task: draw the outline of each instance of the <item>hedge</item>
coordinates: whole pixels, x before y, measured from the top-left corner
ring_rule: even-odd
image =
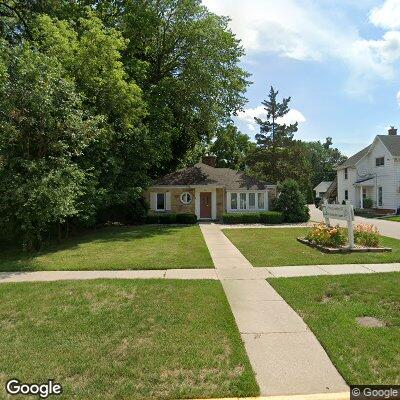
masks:
[[[146,222],[148,224],[193,224],[197,223],[197,216],[193,214],[183,214],[163,213],[157,214],[151,214],[147,215]]]
[[[279,224],[283,223],[284,219],[282,212],[271,211],[266,212],[248,213],[223,213],[223,222],[227,224],[237,224],[256,223],[275,224]]]

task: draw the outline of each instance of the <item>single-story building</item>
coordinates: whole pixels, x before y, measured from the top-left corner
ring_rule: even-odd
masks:
[[[325,194],[332,183],[332,181],[322,181],[313,189],[315,192],[315,196],[318,198],[322,198]]]
[[[269,184],[239,171],[227,168],[215,168],[216,156],[205,156],[200,163],[194,165],[169,174],[159,179],[145,191],[144,196],[150,206],[150,213],[158,213],[195,214],[200,220],[216,220],[221,218],[224,213],[265,211],[270,209],[272,201],[276,196],[276,185]]]

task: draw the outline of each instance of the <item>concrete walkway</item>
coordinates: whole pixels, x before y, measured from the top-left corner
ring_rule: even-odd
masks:
[[[73,280],[106,279],[184,279],[188,280],[197,279],[207,279],[218,280],[215,269],[170,269],[168,270],[116,270],[94,271],[45,271],[23,272],[0,272],[0,283],[17,282],[42,281]]]
[[[262,396],[281,395],[295,395],[319,393],[337,393],[347,391],[348,387],[331,362],[321,345],[303,321],[294,311],[264,279],[271,276],[270,272],[263,268],[253,268],[249,262],[231,242],[227,239],[218,226],[211,224],[204,224],[200,226],[215,266],[217,275],[223,286],[229,302],[259,384]]]
[[[400,239],[400,222],[390,221],[385,220],[381,219],[371,218],[365,218],[356,216],[354,223],[357,224],[371,224],[377,227],[382,235],[398,239]],[[310,213],[310,220],[314,222],[324,222],[322,211],[318,209],[313,205],[309,205]],[[347,222],[343,221],[332,219],[332,223],[337,224],[343,227],[347,227]]]

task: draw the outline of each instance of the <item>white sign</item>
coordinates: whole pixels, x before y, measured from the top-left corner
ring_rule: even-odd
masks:
[[[349,247],[354,249],[354,234],[353,227],[354,215],[354,211],[353,207],[349,201],[346,201],[346,204],[342,205],[332,204],[328,204],[327,200],[325,200],[322,206],[322,210],[326,225],[330,226],[330,218],[335,219],[347,221],[349,242]]]

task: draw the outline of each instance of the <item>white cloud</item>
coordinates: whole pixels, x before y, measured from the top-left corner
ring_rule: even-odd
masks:
[[[396,31],[386,32],[379,40],[366,40],[360,34],[355,24],[348,20],[344,14],[338,12],[338,8],[318,7],[316,3],[310,0],[282,0],[278,1],[256,0],[246,2],[242,0],[202,0],[206,6],[218,14],[227,15],[232,19],[231,28],[241,40],[249,56],[257,52],[274,52],[280,56],[300,60],[325,61],[333,61],[338,60],[346,65],[349,70],[349,79],[346,87],[349,92],[356,94],[366,94],[371,86],[380,79],[392,79],[395,75],[395,68],[393,64],[400,58],[400,33]],[[400,27],[400,0],[386,0],[382,7],[374,8],[370,14],[370,19],[373,23],[387,26]],[[385,16],[390,13],[391,23]]]
[[[260,106],[246,109],[238,114],[237,118],[242,121],[247,122],[247,126],[249,130],[254,131],[259,130],[254,119],[255,118],[266,119],[267,113],[262,105]],[[288,125],[297,122],[301,123],[307,121],[303,114],[299,111],[295,109],[291,109],[284,117],[278,119],[277,122],[281,124],[286,124]]]
[[[386,0],[381,6],[373,8],[370,13],[369,18],[372,23],[377,26],[386,29],[396,29],[400,27],[400,0]]]

